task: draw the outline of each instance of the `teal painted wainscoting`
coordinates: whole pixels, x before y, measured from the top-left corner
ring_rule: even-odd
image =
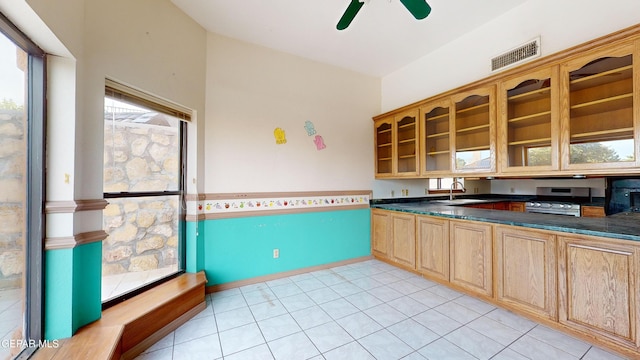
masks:
[[[204,266],[209,286],[227,283],[246,279],[356,258],[370,255],[370,208],[360,209],[325,211],[218,219],[200,221],[200,226],[204,232]],[[273,249],[279,249],[279,258],[273,259]]]
[[[46,258],[45,265],[45,323],[44,338],[49,340],[71,337],[80,327],[99,319],[101,315],[101,268],[102,242],[94,242],[66,249],[47,250],[45,254]]]

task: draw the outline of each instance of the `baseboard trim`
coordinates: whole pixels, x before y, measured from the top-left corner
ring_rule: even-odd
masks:
[[[369,260],[374,259],[372,255],[361,257],[325,264],[283,272],[261,276],[237,281],[209,286],[205,288],[206,293],[212,293],[258,283],[301,274],[341,266],[347,265]]]

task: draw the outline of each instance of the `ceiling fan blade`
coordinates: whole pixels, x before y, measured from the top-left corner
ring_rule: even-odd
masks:
[[[429,4],[424,0],[400,0],[401,2],[414,17],[419,20],[426,18],[431,12],[431,8]]]
[[[351,0],[349,5],[340,19],[337,25],[337,30],[343,30],[347,28],[355,17],[356,15],[364,4],[365,3],[358,0]]]

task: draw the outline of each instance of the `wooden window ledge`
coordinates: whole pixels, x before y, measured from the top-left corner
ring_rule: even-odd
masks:
[[[37,351],[32,358],[37,360],[100,359],[110,360],[125,359],[132,359],[206,308],[205,293],[206,278],[204,272],[193,274],[184,274],[132,298],[103,311],[102,318],[80,329],[73,337],[61,340],[59,348],[44,348]]]

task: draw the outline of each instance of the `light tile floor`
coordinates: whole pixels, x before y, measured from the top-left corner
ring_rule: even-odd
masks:
[[[328,360],[391,359],[484,359],[507,360],[531,359],[554,360],[571,359],[596,360],[623,359],[599,348],[516,315],[510,312],[376,260],[362,262],[251,285],[207,295],[207,308],[192,319],[145,351],[136,359],[223,359],[227,360],[250,359],[324,359]]]

